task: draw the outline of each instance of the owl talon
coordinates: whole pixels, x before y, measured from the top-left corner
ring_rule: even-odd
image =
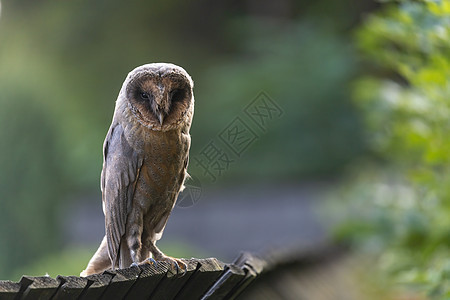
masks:
[[[173,259],[172,263],[171,261],[172,268],[173,266],[176,271],[176,274],[181,276],[182,278],[187,272],[187,265],[183,262],[182,261],[177,259]],[[181,269],[181,273],[180,271]]]
[[[166,256],[165,256],[160,259],[157,260],[162,261],[169,262],[173,271],[176,271],[176,274],[180,276],[180,277],[184,276],[187,272],[187,265],[182,260]],[[182,270],[182,272],[179,271]]]
[[[181,269],[182,271],[181,275],[179,276],[182,277],[185,275],[186,275],[187,271],[187,265],[183,262],[179,261],[181,262],[181,267],[179,264],[177,269],[177,273],[178,275],[178,270]]]
[[[146,260],[145,262],[157,268],[158,264],[157,261],[150,257],[151,258],[146,259]]]

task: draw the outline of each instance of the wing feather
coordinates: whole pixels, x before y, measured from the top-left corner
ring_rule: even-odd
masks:
[[[130,146],[125,137],[123,127],[119,124],[112,124],[104,143],[104,157],[101,181],[102,196],[105,218],[105,226],[109,256],[111,260],[113,268],[118,267],[118,258],[120,255],[120,245],[126,229],[127,216],[131,208],[135,190],[136,183],[138,179],[140,169],[143,163],[143,158]]]

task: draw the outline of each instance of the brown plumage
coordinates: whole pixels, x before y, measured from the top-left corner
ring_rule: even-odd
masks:
[[[101,182],[103,209],[105,216],[105,228],[106,234],[99,248],[92,258],[81,276],[97,273],[109,268],[124,268],[152,257],[158,261],[168,261],[176,267],[185,268],[185,264],[180,260],[166,256],[154,244],[160,239],[170,214],[185,180],[190,144],[189,132],[194,110],[193,83],[188,73],[179,66],[163,63],[154,63],[138,67],[129,73],[123,85],[118,97],[112,123],[104,143],[104,158]]]

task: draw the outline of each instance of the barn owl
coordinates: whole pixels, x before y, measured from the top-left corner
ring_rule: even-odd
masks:
[[[119,93],[112,122],[103,145],[103,167],[101,175],[102,205],[105,216],[105,235],[98,249],[80,276],[86,276],[111,268],[124,268],[144,262],[167,261],[177,270],[186,268],[186,264],[181,260],[167,256],[161,252],[155,244],[161,237],[178,195],[183,188],[184,181],[187,175],[188,155],[191,141],[189,132],[194,110],[193,81],[187,72],[182,68],[173,64],[163,63],[153,63],[140,66],[131,71],[126,78]]]

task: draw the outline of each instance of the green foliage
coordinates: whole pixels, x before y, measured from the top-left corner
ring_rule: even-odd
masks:
[[[52,234],[57,225],[56,214],[61,193],[64,188],[64,182],[54,140],[54,131],[53,124],[49,122],[47,113],[33,103],[30,99],[34,95],[15,90],[16,96],[13,103],[9,102],[3,93],[8,87],[2,86],[0,97],[0,104],[2,108],[0,112],[0,191],[1,198],[0,223],[0,234],[1,238],[0,247],[0,276],[7,276],[9,267],[26,263],[38,257],[50,249],[58,246],[58,238]],[[21,132],[20,137],[15,133]]]
[[[290,180],[308,176],[329,176],[339,170],[363,151],[360,121],[352,104],[347,86],[356,72],[356,63],[353,58],[353,52],[346,39],[341,37],[327,24],[319,24],[312,20],[277,24],[268,23],[255,19],[236,20],[233,26],[247,29],[242,32],[241,52],[230,59],[212,66],[204,72],[204,77],[199,78],[195,121],[193,125],[193,154],[198,153],[205,145],[228,125],[236,116],[240,116],[260,137],[244,154],[244,158],[231,165],[226,175],[232,178],[241,178],[257,180],[269,179],[273,182],[279,180]],[[262,90],[284,110],[283,115],[278,119],[267,123],[267,131],[262,131],[243,114],[244,108],[251,103]],[[195,165],[191,163],[191,171],[196,172]],[[206,84],[205,78],[215,78]]]
[[[58,251],[49,251],[26,265],[16,269],[13,274],[9,276],[10,280],[19,281],[22,275],[35,276],[43,276],[48,275],[55,278],[59,275],[68,276],[78,276],[82,270],[86,267],[87,263],[96,249],[82,248],[70,248],[68,249],[62,249]]]
[[[441,299],[450,297],[450,150],[450,29],[450,1],[401,1],[387,4],[381,12],[370,16],[356,34],[356,40],[366,59],[375,63],[373,71],[379,75],[363,78],[355,83],[355,98],[366,119],[370,146],[376,156],[391,167],[368,171],[357,171],[351,186],[342,191],[341,198],[349,199],[346,216],[352,221],[342,226],[338,232],[340,238],[349,239],[366,249],[379,254],[379,266],[390,275],[393,283],[413,290],[426,291],[431,298]]]

